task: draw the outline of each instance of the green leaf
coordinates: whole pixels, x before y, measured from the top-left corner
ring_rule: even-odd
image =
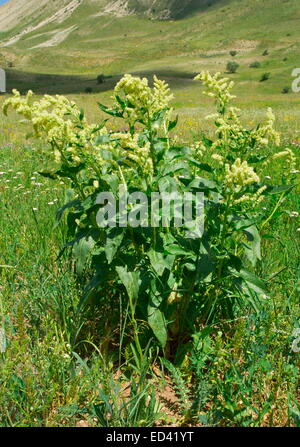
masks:
[[[79,199],[76,199],[69,202],[60,208],[58,210],[56,214],[56,219],[58,224],[61,220],[65,211],[71,208],[78,208],[78,205],[79,207],[81,203]]]
[[[280,186],[265,185],[267,186],[267,190],[263,193],[274,194],[280,194],[284,192],[288,192],[295,188],[295,185],[278,185]]]
[[[136,303],[138,299],[139,292],[140,280],[139,272],[131,272],[127,271],[127,267],[118,266],[117,265],[116,270],[122,283],[125,287],[128,295],[131,301]]]
[[[66,164],[62,165],[61,169],[56,172],[55,174],[56,174],[60,177],[66,178],[70,178],[72,179],[77,174],[85,168],[85,163],[80,163],[79,165],[75,166],[70,166]]]
[[[217,183],[211,180],[204,178],[197,177],[189,184],[189,188],[192,190],[196,190],[200,192],[213,191],[217,192],[218,191],[218,187]]]
[[[187,252],[187,250],[183,248],[178,245],[174,244],[171,244],[165,247],[165,249],[166,253],[171,254],[169,255],[180,256],[186,256],[190,254],[190,252]]]
[[[243,230],[243,232],[246,236],[247,238],[247,242],[248,243],[244,244],[244,248],[245,254],[253,266],[255,266],[258,260],[261,260],[261,238],[258,230],[256,226],[254,225],[252,226],[247,228]]]
[[[85,113],[83,108],[81,108],[80,111],[79,120],[82,121],[83,121],[84,117],[85,117]]]
[[[167,329],[165,318],[163,313],[158,307],[154,306],[149,303],[148,310],[148,323],[154,334],[157,339],[163,348],[165,347],[168,338]]]
[[[56,172],[52,171],[42,171],[44,172],[39,172],[39,176],[40,175],[45,178],[49,178],[53,180],[57,179],[58,177]]]
[[[246,161],[251,164],[254,163],[258,163],[263,161],[269,158],[268,157],[267,155],[252,155],[254,156],[250,156],[248,160]]]
[[[203,135],[202,137],[202,141],[207,148],[211,148],[211,147],[213,143],[214,142]]]
[[[112,262],[123,240],[125,232],[125,228],[116,227],[114,228],[108,228],[106,240],[105,251],[106,257],[109,264]]]
[[[173,130],[177,125],[179,117],[178,115],[177,115],[176,119],[172,121],[169,122],[168,129],[169,132]]]
[[[121,107],[123,111],[124,111],[127,105],[125,101],[121,99],[123,98],[119,97],[121,96],[115,95],[116,100],[117,100]]]
[[[76,267],[76,272],[80,275],[84,272],[85,265],[90,254],[96,243],[96,241],[90,236],[85,238],[81,238],[79,241],[74,244],[73,249],[73,254],[75,259]]]
[[[110,109],[104,105],[98,102],[98,105],[101,110],[109,115],[113,116],[114,117],[122,117],[123,115],[122,113],[115,109]]]
[[[163,275],[165,269],[171,270],[174,262],[175,260],[175,255],[171,254],[166,256],[161,252],[154,248],[151,248],[147,253],[148,256],[152,267],[159,277]]]
[[[194,159],[190,158],[189,161],[191,164],[199,168],[200,169],[210,173],[213,172],[213,168],[209,165],[206,163],[199,162]]]
[[[159,128],[162,124],[165,117],[167,111],[168,111],[167,107],[166,109],[161,110],[155,113],[152,119],[152,124],[154,128]]]
[[[234,270],[234,274],[238,277],[242,278],[249,288],[251,290],[260,295],[264,295],[268,293],[268,291],[265,282],[252,273],[244,269],[238,272]]]

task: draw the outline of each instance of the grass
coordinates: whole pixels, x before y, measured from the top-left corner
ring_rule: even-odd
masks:
[[[277,216],[265,230],[263,252],[262,274],[269,279],[270,295],[257,314],[249,310],[248,315],[240,314],[235,320],[200,328],[190,342],[189,355],[170,363],[164,360],[160,363],[156,352],[148,351],[144,353],[144,363],[140,365],[132,346],[119,356],[120,345],[117,339],[113,351],[107,349],[105,340],[99,334],[115,339],[113,334],[105,333],[106,329],[100,315],[92,320],[77,313],[77,306],[80,296],[80,287],[73,275],[68,256],[57,260],[57,255],[65,237],[63,227],[53,232],[55,208],[63,202],[67,185],[40,178],[38,171],[49,165],[49,159],[39,151],[39,145],[25,142],[20,126],[16,129],[15,122],[1,116],[0,189],[1,193],[0,280],[1,325],[5,332],[6,347],[0,355],[1,370],[0,387],[0,426],[139,426],[150,425],[271,426],[299,426],[299,355],[291,351],[293,329],[299,326],[299,217],[289,214],[299,209],[299,187],[285,201],[282,214]],[[192,125],[187,115],[180,131],[188,140]],[[275,178],[280,175],[280,165],[275,165],[265,174]],[[78,97],[83,105],[90,104],[91,95]],[[203,125],[200,120],[198,132]],[[89,114],[96,114],[91,108]]]

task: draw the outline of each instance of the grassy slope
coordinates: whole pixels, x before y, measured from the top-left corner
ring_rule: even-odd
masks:
[[[9,86],[26,89],[30,87],[38,91],[46,90],[73,93],[83,92],[88,84],[96,91],[109,90],[118,76],[125,72],[142,73],[150,74],[154,72],[166,78],[177,91],[178,105],[183,102],[185,107],[197,107],[195,100],[195,85],[191,80],[194,74],[204,69],[225,71],[227,62],[231,59],[229,50],[234,49],[239,51],[235,59],[240,65],[238,73],[230,76],[238,82],[242,99],[246,106],[265,106],[268,102],[280,109],[297,107],[300,101],[299,95],[291,94],[287,96],[281,93],[283,87],[292,85],[291,71],[299,65],[300,39],[295,25],[300,15],[298,0],[290,0],[286,3],[279,0],[222,0],[204,11],[198,12],[187,18],[175,21],[157,21],[135,16],[129,16],[120,18],[109,16],[95,16],[95,2],[89,0],[83,4],[62,24],[50,24],[20,40],[14,47],[3,48],[0,53],[13,62],[14,68],[9,71]],[[41,33],[64,29],[73,25],[77,27],[64,42],[55,47],[30,49],[52,37]],[[100,86],[96,85],[95,74],[103,73],[114,77],[112,81]],[[265,83],[258,82],[263,72],[271,72],[271,79]],[[250,69],[248,64],[257,60],[262,63],[260,69]],[[53,80],[49,81],[48,74],[59,75]],[[265,49],[269,50],[269,56],[261,56]],[[36,73],[47,76],[36,78]],[[19,82],[24,77],[26,82]]]

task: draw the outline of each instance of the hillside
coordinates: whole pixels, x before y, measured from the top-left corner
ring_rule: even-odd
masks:
[[[88,3],[92,3],[94,8],[98,14],[111,14],[117,16],[121,16],[133,14],[139,14],[158,19],[181,18],[194,11],[210,6],[220,0],[61,0],[63,1],[53,0],[50,2],[46,0],[10,0],[9,2],[0,7],[1,14],[0,25],[0,32],[5,32],[16,29],[21,25],[21,32],[30,28],[41,27],[47,23],[51,23],[55,21],[62,22],[67,19],[82,3],[84,7]]]
[[[116,80],[125,72],[148,74],[156,73],[170,82],[173,88],[177,88],[179,101],[190,107],[195,106],[193,75],[203,69],[216,70],[226,72],[227,61],[234,60],[240,65],[237,73],[232,76],[247,94],[246,102],[266,103],[266,97],[280,107],[289,99],[289,103],[299,104],[299,95],[282,95],[282,89],[291,85],[291,71],[300,65],[300,37],[297,26],[300,19],[299,0],[150,0],[54,0],[50,2],[43,0],[11,0],[0,8],[0,64],[8,70],[8,85],[24,90],[31,88],[38,92],[82,93],[89,87],[96,92],[111,89]],[[265,71],[271,74],[268,82],[258,82]],[[105,84],[98,84],[95,77],[102,73],[106,78]],[[228,53],[233,50],[237,52],[234,57]],[[258,68],[249,68],[255,62]]]

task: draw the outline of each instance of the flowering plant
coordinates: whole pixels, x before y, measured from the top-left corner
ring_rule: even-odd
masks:
[[[188,348],[189,335],[201,324],[213,322],[220,318],[233,318],[237,310],[251,305],[258,310],[262,299],[268,296],[268,288],[265,280],[257,276],[256,266],[262,261],[260,229],[271,222],[273,213],[260,205],[268,195],[287,194],[294,185],[274,186],[263,182],[262,174],[266,166],[273,160],[285,157],[291,172],[295,167],[295,157],[290,149],[273,154],[270,148],[279,145],[280,137],[274,128],[275,117],[269,108],[266,122],[251,131],[243,127],[237,109],[229,106],[233,83],[216,75],[205,72],[196,77],[206,86],[206,93],[217,101],[217,114],[212,116],[217,129],[215,141],[205,136],[189,147],[179,144],[169,134],[177,125],[170,103],[172,97],[168,85],[155,77],[152,89],[147,80],[127,75],[115,86],[112,108],[99,104],[102,111],[125,123],[126,130],[121,132],[110,131],[108,123],[88,124],[83,111],[63,96],[46,96],[39,101],[33,101],[31,91],[23,98],[17,91],[5,102],[3,110],[7,113],[9,106],[31,123],[36,136],[45,139],[59,167],[54,171],[41,173],[47,177],[69,179],[73,191],[69,200],[57,213],[57,220],[68,225],[68,238],[64,249],[71,248],[77,274],[85,284],[79,308],[83,310],[92,304],[107,310],[109,316],[118,300],[130,315],[134,337],[138,351],[142,355],[141,344],[154,334],[160,346],[174,353],[179,346]],[[104,204],[98,201],[99,194],[106,192],[115,196],[119,206],[123,199],[119,189],[120,184],[126,193],[142,192],[148,198],[154,193],[201,193],[205,199],[204,232],[192,239],[188,226],[171,225],[178,217],[176,207],[172,208],[168,225],[127,225],[99,227],[96,217]],[[138,214],[139,206],[137,202],[128,206]],[[117,215],[118,223],[123,216]]]

